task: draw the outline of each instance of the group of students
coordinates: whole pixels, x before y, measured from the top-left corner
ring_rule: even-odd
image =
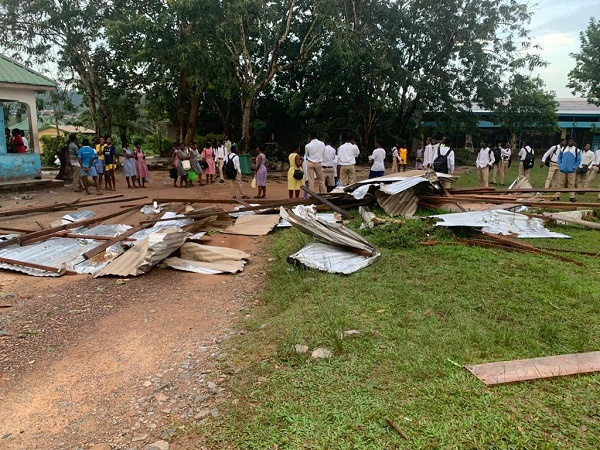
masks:
[[[173,180],[173,187],[188,188],[194,186],[194,182],[198,177],[198,186],[204,186],[215,182],[218,170],[219,182],[223,183],[228,180],[234,198],[248,199],[249,197],[244,191],[240,161],[238,154],[238,146],[226,137],[224,141],[217,141],[214,149],[211,141],[207,141],[202,151],[199,150],[197,144],[193,143],[189,145],[178,143],[173,146],[171,161],[170,176]],[[256,154],[256,172],[251,186],[257,188],[257,195],[253,198],[260,199],[266,198],[267,172],[267,160],[262,146],[257,146],[254,150]],[[202,175],[206,177],[202,184]]]
[[[77,141],[77,136],[72,133],[69,137],[68,147],[69,163],[72,169],[73,179],[73,191],[78,192],[84,191],[88,196],[90,184],[94,186],[98,195],[102,195],[101,189],[103,184],[105,190],[116,191],[116,181],[115,174],[120,156],[124,157],[123,168],[128,188],[146,188],[145,184],[148,180],[148,167],[146,161],[146,156],[141,148],[141,143],[136,142],[132,150],[127,142],[123,143],[121,154],[117,152],[110,136],[97,138],[93,148],[89,139],[84,139],[80,146]]]
[[[26,153],[29,149],[29,144],[24,131],[17,128],[15,128],[11,131],[9,128],[5,128],[5,137],[7,148],[7,153]]]
[[[569,189],[588,188],[595,179],[599,172],[600,162],[600,150],[592,153],[590,144],[586,144],[582,151],[577,147],[575,141],[571,139],[561,139],[559,143],[549,148],[541,158],[541,167],[547,166],[549,171],[543,188]],[[497,176],[500,172],[501,180],[500,185],[504,185],[506,173],[511,161],[511,150],[505,142],[493,150],[482,140],[476,162],[480,187],[488,187],[489,174],[493,169],[493,179],[491,184],[497,184]],[[535,152],[527,142],[522,141],[517,157],[519,164],[519,176],[531,181],[530,176],[531,170],[535,164]],[[570,202],[576,202],[574,190],[570,195]],[[560,191],[554,195],[554,200],[560,200]]]
[[[344,143],[335,149],[329,140],[322,141],[318,139],[316,132],[310,132],[310,141],[305,147],[303,157],[300,153],[300,146],[296,145],[289,157],[288,184],[289,198],[299,197],[301,186],[306,184],[310,190],[317,192],[329,192],[336,186],[347,186],[356,183],[356,161],[359,155],[360,151],[353,138],[349,135],[345,138]],[[416,168],[420,170],[425,169],[433,169],[440,173],[453,174],[455,165],[454,152],[451,148],[451,138],[444,137],[441,139],[427,138],[424,145],[417,151],[416,160]],[[385,164],[387,153],[380,143],[376,142],[375,148],[369,157],[370,166],[369,179],[385,175]],[[403,146],[396,145],[392,149],[392,172],[406,171],[408,160],[408,150]]]

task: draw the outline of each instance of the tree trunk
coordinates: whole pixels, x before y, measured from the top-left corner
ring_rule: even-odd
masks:
[[[240,149],[242,153],[248,153],[250,144],[250,128],[251,116],[253,104],[254,97],[251,93],[247,96],[242,96],[242,125],[240,145]]]
[[[191,100],[189,115],[187,123],[187,127],[185,137],[185,143],[189,146],[193,142],[195,137],[196,129],[198,114],[198,109],[199,109],[202,97],[202,92],[195,92]]]
[[[186,96],[188,89],[188,74],[183,70],[180,74],[180,78],[179,83],[177,94],[177,116],[178,124],[177,122],[178,132],[178,140],[182,143],[184,136],[183,130],[184,122],[186,119],[187,114],[186,113]]]

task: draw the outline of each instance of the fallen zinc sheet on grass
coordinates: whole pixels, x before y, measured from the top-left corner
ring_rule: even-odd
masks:
[[[293,226],[305,233],[316,238],[319,242],[314,242],[307,245],[299,251],[288,258],[288,262],[297,262],[311,268],[331,273],[346,274],[351,274],[372,264],[381,255],[376,247],[361,236],[340,223],[330,223],[307,214],[303,217],[285,209],[281,208],[281,216]]]
[[[600,372],[600,352],[590,352],[584,353],[563,355],[520,360],[505,361],[468,366],[464,367],[488,386],[541,379],[580,374],[586,374]]]
[[[548,230],[541,219],[533,218],[521,214],[499,209],[467,212],[461,213],[454,213],[430,216],[433,218],[442,220],[435,225],[437,226],[454,227],[470,227],[479,228],[486,233],[500,235],[515,235],[519,238],[570,238],[570,236]]]

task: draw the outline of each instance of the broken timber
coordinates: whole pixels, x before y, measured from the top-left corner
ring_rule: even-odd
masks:
[[[0,263],[4,263],[19,266],[32,268],[42,270],[53,273],[63,274],[67,273],[68,274],[76,274],[72,271],[68,271],[63,268],[59,268],[42,265],[29,262],[22,261],[10,259],[8,258],[0,257]]]
[[[464,367],[488,386],[540,379],[552,378],[562,376],[600,372],[600,352],[593,352],[555,356],[518,360],[497,362],[477,365],[466,366]]]
[[[302,190],[309,194],[315,199],[328,207],[332,210],[341,214],[344,218],[353,220],[354,216],[345,210],[339,207],[320,195],[314,192],[305,186],[300,186]]]

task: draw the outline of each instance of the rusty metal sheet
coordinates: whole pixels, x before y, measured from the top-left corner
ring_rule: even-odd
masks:
[[[488,386],[564,376],[600,372],[600,351],[595,352],[580,353],[520,360],[498,362],[468,366],[464,367]]]

